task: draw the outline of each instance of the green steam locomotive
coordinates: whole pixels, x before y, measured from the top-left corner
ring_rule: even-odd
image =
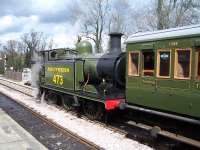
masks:
[[[180,120],[200,124],[200,25],[196,25],[153,32],[141,33],[134,34],[127,39],[126,44],[126,52],[121,52],[121,38],[122,34],[118,33],[110,33],[110,45],[109,52],[104,54],[92,54],[92,45],[87,41],[83,41],[77,44],[76,50],[68,49],[58,49],[42,52],[43,60],[43,64],[40,73],[40,89],[41,93],[45,93],[46,98],[56,101],[59,104],[63,104],[66,109],[71,109],[75,107],[81,107],[86,115],[93,120],[101,117],[104,111],[111,111],[117,109],[133,109]]]

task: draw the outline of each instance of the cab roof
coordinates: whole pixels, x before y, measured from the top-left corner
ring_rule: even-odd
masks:
[[[144,42],[160,40],[165,39],[170,39],[174,38],[187,37],[200,36],[200,24],[196,25],[186,26],[182,27],[169,29],[163,30],[161,30],[150,32],[137,33],[130,36],[129,37],[126,42],[127,43],[131,43]]]

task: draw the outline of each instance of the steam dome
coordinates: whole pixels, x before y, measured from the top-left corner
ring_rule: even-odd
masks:
[[[78,43],[76,47],[80,55],[81,54],[91,54],[92,52],[92,44],[88,41],[84,40],[86,41],[82,41]]]

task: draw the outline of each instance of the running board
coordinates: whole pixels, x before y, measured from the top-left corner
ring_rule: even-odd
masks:
[[[166,117],[169,118],[170,118],[182,121],[187,122],[198,125],[200,125],[200,120],[198,120],[194,119],[181,116],[179,116],[171,114],[158,111],[154,110],[152,110],[136,106],[130,105],[129,106],[128,104],[124,107],[129,108],[140,111],[145,112],[152,114],[153,114]]]

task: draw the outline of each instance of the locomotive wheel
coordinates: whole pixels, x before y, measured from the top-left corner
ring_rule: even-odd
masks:
[[[50,104],[56,104],[57,102],[57,95],[55,93],[51,92],[45,92],[44,97],[44,99],[47,103],[48,104],[52,105]]]
[[[44,99],[47,103],[49,95],[47,91],[43,93],[44,95]]]
[[[83,105],[83,110],[85,114],[89,119],[94,120],[98,120],[102,118],[103,114],[103,109],[101,105],[99,103],[91,101],[85,101]]]
[[[71,111],[74,107],[73,105],[74,103],[74,99],[72,97],[62,96],[61,95],[62,99],[63,106],[67,111]]]

